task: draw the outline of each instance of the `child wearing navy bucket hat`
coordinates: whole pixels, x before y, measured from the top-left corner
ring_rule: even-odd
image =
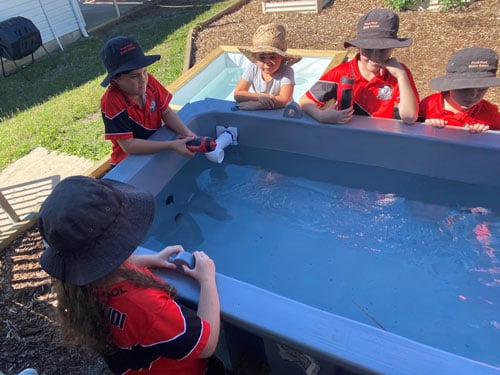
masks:
[[[145,154],[154,153],[169,149],[174,151],[185,157],[193,157],[194,153],[186,148],[186,144],[197,136],[185,125],[177,114],[168,106],[173,96],[154,76],[147,72],[147,67],[160,59],[160,55],[145,55],[140,45],[132,38],[125,36],[117,36],[109,39],[101,50],[100,57],[106,68],[107,74],[101,85],[108,88],[101,99],[101,109],[105,130],[105,139],[112,141],[111,166],[115,165],[122,161],[128,154]],[[153,140],[147,139],[158,130],[164,124],[176,133],[182,139],[170,140]]]
[[[410,46],[412,42],[412,38],[401,38],[397,35],[399,28],[399,15],[388,9],[378,8],[370,11],[359,19],[357,27],[357,38],[345,41],[344,48],[353,47],[358,48],[358,52],[351,60],[334,67],[323,75],[319,79],[302,97],[299,102],[304,112],[322,123],[333,123],[340,124],[349,122],[354,114],[375,117],[400,119],[405,123],[412,124],[417,120],[418,111],[419,95],[412,75],[408,67],[398,61],[392,54],[395,48],[402,48]],[[345,109],[337,105],[341,98],[337,98],[339,92],[338,87],[343,80],[351,79],[352,85],[352,106]],[[330,106],[331,102],[336,106]]]
[[[497,53],[491,49],[480,47],[469,47],[455,52],[448,61],[446,69],[446,74],[432,79],[430,83],[432,88],[440,91],[430,95],[422,100],[419,111],[419,120],[438,128],[442,128],[446,126],[463,127],[472,133],[480,133],[490,130],[500,130],[500,112],[498,106],[488,101],[483,99],[489,88],[500,86],[500,79],[496,77],[499,57]]]
[[[193,252],[195,263],[192,269],[182,266],[185,273],[199,282],[200,296],[197,312],[186,308],[175,301],[175,289],[152,274],[149,268],[178,268],[176,264],[169,262],[172,256],[183,252],[182,245],[168,246],[158,253],[137,255],[132,254],[148,232],[154,217],[154,199],[151,194],[124,183],[107,179],[100,180],[82,176],[72,176],[61,181],[43,203],[38,216],[38,227],[46,247],[40,258],[41,266],[53,279],[63,336],[73,344],[89,348],[102,356],[114,374],[210,374],[224,372],[214,370],[217,361],[209,360],[217,346],[220,323],[220,308],[215,279],[215,264],[202,250]]]

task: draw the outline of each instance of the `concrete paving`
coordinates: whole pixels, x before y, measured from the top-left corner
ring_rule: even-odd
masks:
[[[46,149],[39,147],[10,165],[0,172],[0,191],[10,204],[21,221],[27,220],[33,212],[36,212],[39,206],[51,192],[55,185],[65,178],[74,175],[79,175],[84,173],[93,167],[96,163],[93,161],[78,157],[54,152],[48,152]],[[5,212],[0,209],[0,235],[9,231],[13,224]]]
[[[112,20],[124,15],[142,5],[150,3],[150,1],[128,0],[79,0],[78,2],[86,24],[87,31],[89,31]]]

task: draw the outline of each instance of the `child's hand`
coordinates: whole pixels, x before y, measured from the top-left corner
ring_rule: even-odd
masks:
[[[176,269],[176,265],[167,261],[172,254],[176,254],[184,250],[181,245],[174,245],[172,246],[168,246],[159,252],[154,254],[148,254],[132,255],[129,259],[129,261],[140,266],[151,268],[163,268]]]
[[[238,109],[247,110],[273,109],[274,109],[275,105],[275,98],[273,97],[264,96],[260,96],[257,101],[249,101],[239,102],[237,105]]]
[[[353,106],[343,110],[338,110],[333,106],[320,111],[318,120],[323,123],[342,124],[349,122],[352,119],[354,111]]]
[[[175,268],[175,265],[174,265],[168,261],[171,255],[176,254],[182,251],[184,251],[184,249],[182,245],[172,245],[166,247],[162,250],[154,255],[154,261],[158,264],[151,266],[154,267],[160,267]]]
[[[464,127],[471,133],[482,133],[487,131],[490,129],[488,125],[478,124],[473,124],[471,125],[465,125]]]
[[[179,154],[184,157],[190,158],[194,157],[195,153],[190,151],[186,146],[186,143],[196,138],[197,137],[191,136],[186,136],[188,137],[181,138],[171,141],[171,149]]]
[[[194,137],[196,138],[197,136],[198,135],[189,129],[187,129],[186,134],[179,134],[178,137],[179,138],[181,139],[185,137]]]
[[[397,79],[403,75],[406,75],[406,72],[403,67],[395,57],[392,57],[386,61],[382,64],[379,64],[382,66],[393,76]]]
[[[446,121],[442,119],[426,119],[424,123],[432,126],[438,128],[443,128],[447,125],[447,121]]]
[[[263,105],[260,102],[256,101],[244,101],[246,102],[241,102],[237,104],[237,108],[243,110],[253,110],[264,109]]]
[[[183,266],[184,273],[191,276],[201,284],[205,282],[212,282],[215,278],[215,265],[213,261],[207,254],[202,251],[194,251],[193,255],[195,258],[195,266],[193,269],[189,269],[187,266]]]
[[[270,95],[261,94],[258,99],[258,101],[262,106],[262,108],[272,109],[276,106],[275,105],[276,100],[274,96]]]

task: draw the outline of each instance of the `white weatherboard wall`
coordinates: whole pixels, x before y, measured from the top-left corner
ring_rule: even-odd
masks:
[[[87,36],[84,26],[83,17],[76,0],[0,0],[0,22],[13,17],[21,16],[31,20],[40,32],[44,45],[55,43],[55,47],[62,48],[66,41],[70,42],[82,36]]]
[[[267,0],[262,0],[262,7],[263,13],[276,12],[292,12],[313,13],[317,13],[331,0],[287,0],[283,1]]]

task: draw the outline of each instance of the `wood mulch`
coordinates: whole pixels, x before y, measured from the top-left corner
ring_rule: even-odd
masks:
[[[201,59],[219,45],[251,45],[252,35],[259,25],[272,22],[281,22],[287,26],[287,39],[289,48],[329,50],[344,50],[343,44],[345,40],[354,39],[356,35],[356,27],[359,17],[371,9],[384,6],[384,0],[335,0],[318,13],[306,13],[284,12],[262,14],[261,0],[251,0],[236,11],[217,20],[196,34],[193,53],[196,60]],[[429,95],[432,91],[428,83],[432,78],[445,73],[446,63],[451,54],[458,49],[474,46],[489,47],[500,53],[500,0],[476,0],[463,11],[436,12],[420,11],[411,11],[399,12],[400,20],[399,37],[413,37],[413,43],[409,48],[396,49],[394,55],[410,68],[421,97]],[[486,98],[500,106],[500,88],[488,92]]]

